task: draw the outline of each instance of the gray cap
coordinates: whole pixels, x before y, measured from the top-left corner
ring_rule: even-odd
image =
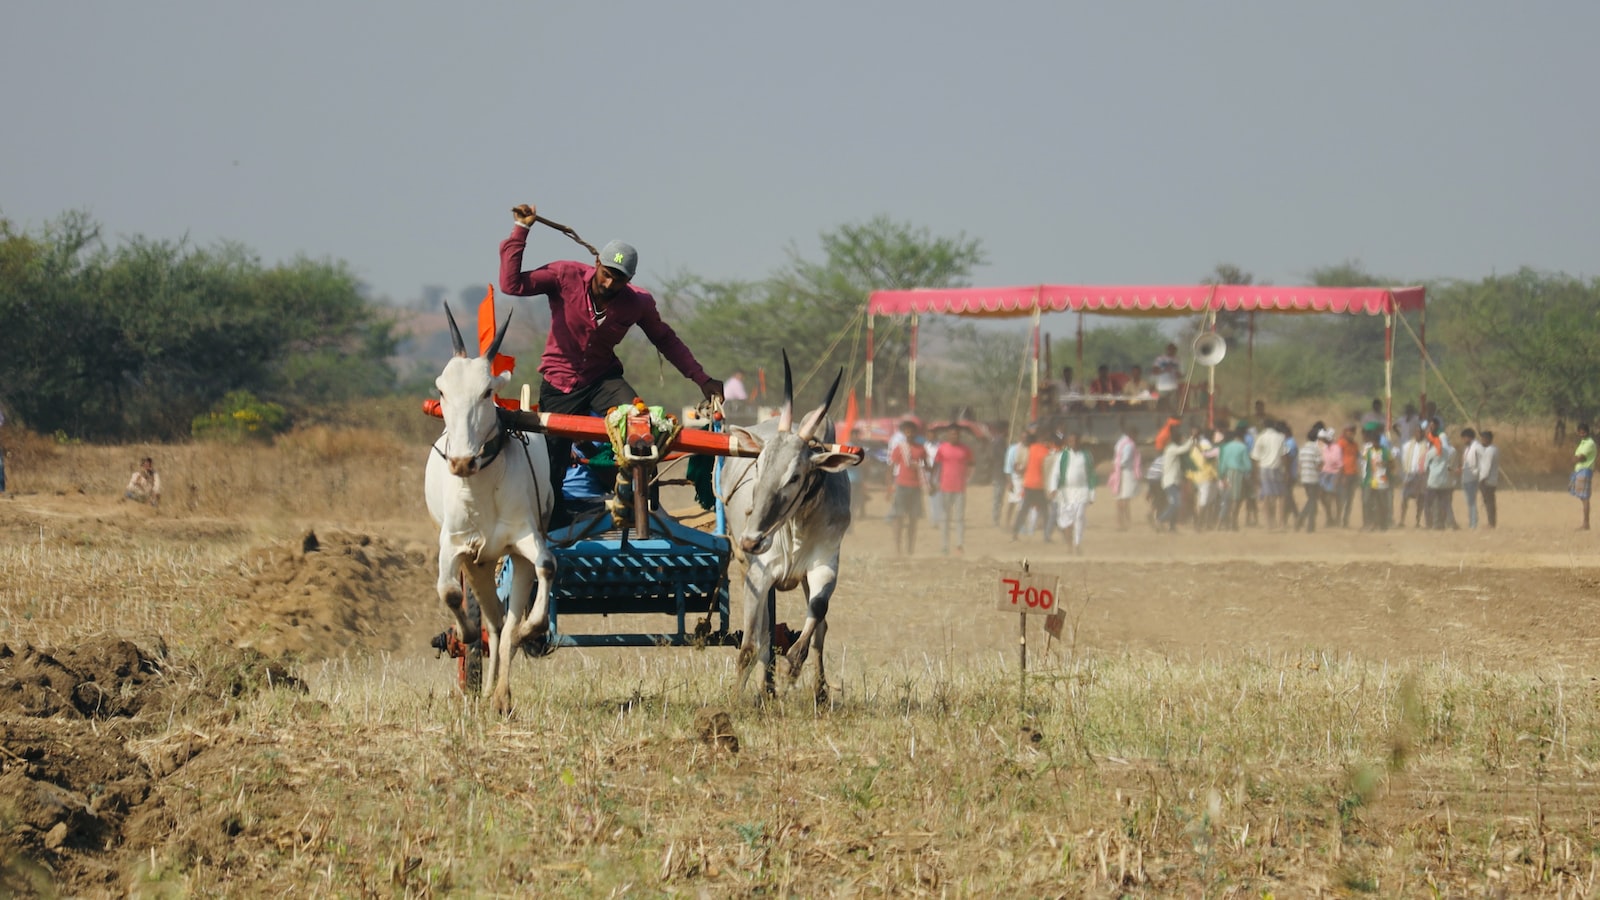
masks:
[[[633,246],[624,242],[613,240],[606,244],[600,254],[600,264],[608,268],[620,273],[631,281],[635,275],[637,267],[637,252]]]

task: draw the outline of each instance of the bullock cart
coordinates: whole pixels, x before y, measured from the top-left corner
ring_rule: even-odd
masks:
[[[497,409],[501,422],[510,433],[543,433],[578,441],[610,442],[616,453],[620,474],[616,492],[601,512],[577,516],[571,524],[548,533],[557,566],[548,607],[548,631],[523,645],[530,654],[543,654],[560,647],[695,646],[738,646],[744,634],[729,629],[729,567],[733,553],[722,495],[718,493],[712,532],[682,524],[650,501],[662,466],[683,456],[717,456],[718,477],[723,457],[756,457],[760,451],[734,440],[720,430],[720,413],[712,414],[707,429],[682,428],[674,417],[636,403],[633,408],[620,407],[604,418],[551,413],[528,409],[525,397],[522,409]],[[561,622],[569,616],[659,615],[667,618],[660,631],[576,633],[561,630]],[[434,638],[434,648],[457,659],[463,687],[474,688],[480,660],[452,629]],[[514,561],[504,559],[496,582],[502,604],[510,600]],[[775,644],[786,646],[787,627],[774,624]],[[833,448],[860,459],[864,451],[846,445]],[[773,597],[769,596],[766,622],[776,623]],[[438,416],[437,400],[423,403],[426,412]]]

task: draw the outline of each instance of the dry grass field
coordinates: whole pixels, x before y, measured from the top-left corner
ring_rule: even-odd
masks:
[[[1118,534],[1109,500],[1091,508],[1084,555],[998,532],[975,494],[964,556],[945,558],[927,533],[910,559],[895,556],[880,489],[847,542],[828,646],[830,702],[819,709],[803,679],[765,706],[735,692],[731,649],[569,650],[516,662],[515,713],[500,718],[454,690],[454,665],[426,647],[448,618],[432,592],[432,533],[420,499],[425,438],[312,427],[267,448],[63,446],[9,435],[11,492],[0,497],[0,894],[51,896],[1237,896],[1594,896],[1600,889],[1600,596],[1600,535],[1575,532],[1577,504],[1563,493],[1503,490],[1498,531],[1157,534],[1142,524]],[[1029,624],[1028,679],[1018,679],[1017,617],[994,611],[995,580],[1023,560],[1060,576],[1069,620],[1060,642]],[[135,458],[154,454],[167,491],[160,511],[116,500]],[[785,595],[778,616],[797,626],[802,606]]]

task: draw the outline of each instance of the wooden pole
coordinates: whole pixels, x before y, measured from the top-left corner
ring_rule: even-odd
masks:
[[[1026,716],[1026,683],[1027,649],[1026,631],[1027,615],[1023,611],[1019,616],[1019,716]],[[1022,567],[1025,577],[1029,572],[1029,563],[1023,559]]]
[[[1393,367],[1394,317],[1397,313],[1393,308],[1391,299],[1391,309],[1385,313],[1384,358],[1385,382],[1385,435],[1390,434],[1394,423],[1392,405],[1393,375]]]
[[[1254,354],[1255,332],[1255,311],[1251,310],[1247,316],[1248,326],[1247,349],[1247,387],[1245,403],[1245,416],[1249,416],[1254,407]]]
[[[874,371],[874,332],[875,316],[869,313],[867,317],[866,336],[865,383],[865,416],[869,423],[873,417]]]
[[[908,413],[914,414],[916,406],[917,357],[918,353],[919,319],[917,313],[912,313],[910,319],[910,341],[908,367]]]
[[[1418,341],[1423,361],[1420,370],[1420,382],[1419,413],[1424,419],[1428,418],[1427,391],[1427,372],[1428,366],[1426,346],[1426,310],[1425,305],[1419,312]]]
[[[1077,326],[1076,369],[1075,373],[1080,379],[1084,370],[1084,312],[1079,309],[1077,319]]]
[[[1039,413],[1038,399],[1040,380],[1040,312],[1037,305],[1033,311],[1032,322],[1031,394],[1030,407],[1030,421],[1038,422]]]

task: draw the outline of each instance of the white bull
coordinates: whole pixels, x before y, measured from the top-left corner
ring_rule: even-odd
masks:
[[[445,430],[433,446],[425,470],[425,496],[430,515],[440,527],[438,593],[457,620],[463,638],[475,652],[480,640],[480,624],[471,621],[457,573],[464,573],[488,626],[488,655],[482,695],[492,696],[498,712],[511,710],[510,663],[519,642],[548,627],[548,601],[556,566],[546,538],[546,525],[553,505],[548,456],[542,434],[514,435],[502,427],[495,409],[494,393],[509,380],[509,374],[493,375],[491,369],[509,322],[509,314],[483,357],[468,357],[456,321],[445,306],[455,351],[436,381]],[[502,555],[515,558],[509,608],[503,610],[496,591],[495,566]],[[533,578],[539,585],[530,616],[528,607]]]
[[[804,626],[787,653],[790,681],[797,677],[812,648],[817,654],[815,697],[821,702],[828,696],[823,657],[827,615],[838,572],[841,541],[851,522],[850,487],[844,469],[860,462],[860,456],[828,448],[822,441],[832,441],[832,426],[824,418],[840,381],[836,377],[824,401],[794,428],[792,386],[788,360],[785,353],[785,395],[779,417],[749,429],[734,427],[728,433],[747,451],[759,453],[754,459],[728,459],[721,474],[730,533],[747,564],[745,579],[745,631],[737,663],[741,690],[758,659],[763,668],[765,692],[773,692],[772,627],[768,609],[777,592],[804,586],[808,605]]]

